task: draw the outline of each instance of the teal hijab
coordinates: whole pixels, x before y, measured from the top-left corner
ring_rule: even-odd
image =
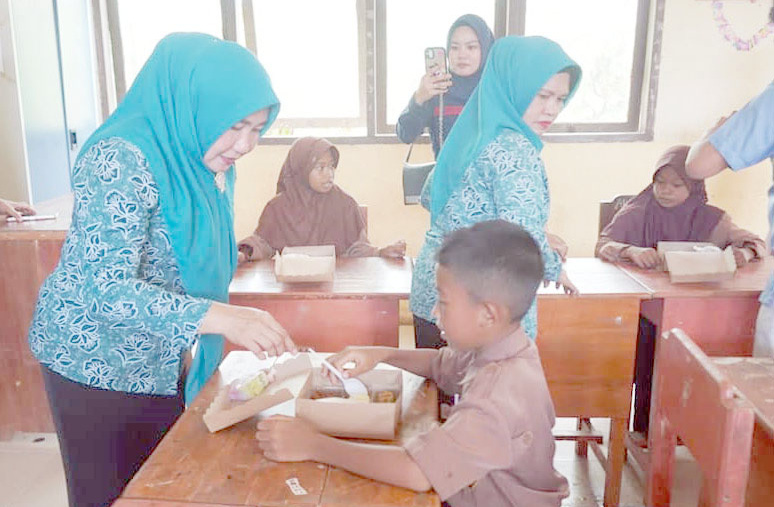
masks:
[[[186,293],[193,296],[224,302],[228,301],[228,288],[236,266],[236,254],[233,222],[234,168],[227,170],[225,191],[218,190],[214,182],[214,173],[203,164],[203,156],[212,144],[228,129],[243,118],[265,108],[270,110],[264,132],[278,115],[279,102],[272,89],[268,75],[256,58],[242,46],[204,34],[178,33],[167,36],[160,41],[116,110],[88,140],[81,152],[101,139],[120,137],[136,145],[146,158],[159,190],[159,202]],[[223,338],[219,335],[202,335],[185,386],[186,401],[190,403],[218,366],[223,351]]]
[[[509,36],[497,40],[491,49],[480,81],[454,125],[441,150],[433,174],[431,193],[431,216],[434,221],[442,211],[453,192],[460,186],[465,171],[487,145],[505,130],[520,132],[541,152],[543,145],[538,135],[523,121],[522,116],[538,92],[553,75],[563,70],[569,70],[571,77],[571,87],[567,102],[574,93],[581,78],[581,69],[554,41],[541,37],[529,37]]]

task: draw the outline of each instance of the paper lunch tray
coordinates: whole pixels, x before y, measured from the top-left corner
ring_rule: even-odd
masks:
[[[293,393],[285,387],[272,392],[272,385],[276,385],[289,378],[311,370],[311,362],[307,354],[299,354],[299,355],[280,364],[275,367],[276,376],[275,381],[271,383],[261,395],[246,401],[232,401],[229,397],[229,384],[223,385],[203,415],[204,422],[210,432],[215,432],[250,418],[271,407],[294,398]]]

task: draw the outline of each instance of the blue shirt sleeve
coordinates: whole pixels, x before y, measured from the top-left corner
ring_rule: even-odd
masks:
[[[192,345],[205,314],[211,305],[211,301],[186,295],[178,284],[169,284],[170,280],[179,281],[179,273],[168,273],[175,263],[173,259],[163,259],[153,247],[153,237],[159,235],[166,236],[166,232],[159,227],[158,191],[141,152],[126,148],[127,143],[118,145],[114,151],[99,150],[93,160],[78,168],[87,174],[74,174],[76,207],[75,218],[83,222],[83,257],[81,261],[84,284],[82,292],[85,306],[92,308],[91,317],[112,327],[142,328],[154,334],[164,336],[170,334],[170,317],[174,317],[174,323],[188,346]]]
[[[557,253],[549,246],[545,231],[550,205],[547,182],[543,165],[536,151],[526,138],[520,137],[514,146],[500,146],[496,143],[485,153],[495,171],[493,187],[496,210],[498,218],[520,225],[531,235],[538,245],[543,256],[545,273],[544,279],[557,281],[561,270],[561,260]],[[513,140],[507,139],[505,143],[510,144]]]
[[[764,91],[731,117],[709,137],[709,141],[723,157],[731,169],[736,171],[758,163],[766,158],[774,156],[774,83],[771,83]]]

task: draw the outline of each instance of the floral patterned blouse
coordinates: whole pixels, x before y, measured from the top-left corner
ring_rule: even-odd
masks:
[[[158,189],[144,156],[136,146],[120,138],[101,140],[78,158],[72,174],[74,201],[72,223],[62,250],[58,266],[42,285],[29,334],[30,349],[43,365],[71,380],[94,387],[123,392],[163,395],[172,395],[177,392],[182,353],[191,347],[211,301],[186,295],[159,205]]]
[[[426,320],[435,321],[432,312],[438,298],[435,278],[436,256],[445,236],[451,232],[486,220],[501,219],[520,225],[533,236],[541,250],[545,266],[545,280],[556,280],[561,270],[561,258],[549,247],[545,233],[550,207],[548,184],[543,163],[534,147],[523,134],[513,131],[505,131],[487,146],[465,172],[462,183],[452,194],[443,210],[426,234],[424,243],[415,263],[413,274],[410,307],[414,314]],[[521,323],[528,336],[535,340],[537,332],[537,309],[534,301]],[[429,209],[429,190],[432,186],[429,180],[423,189],[422,204]]]

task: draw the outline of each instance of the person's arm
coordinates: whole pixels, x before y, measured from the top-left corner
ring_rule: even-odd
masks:
[[[17,221],[21,221],[23,216],[36,215],[36,210],[27,203],[10,201],[0,198],[0,217],[4,222],[10,216],[15,218]]]
[[[425,128],[429,126],[432,119],[432,107],[430,102],[426,102],[422,104],[417,104],[413,94],[408,104],[399,117],[396,124],[396,134],[401,141],[408,144],[413,142],[422,132]]]
[[[265,456],[271,460],[285,462],[306,461],[310,460],[335,466],[368,478],[421,492],[428,491],[432,486],[420,468],[403,447],[373,444],[356,443],[338,439],[322,434],[304,420],[285,416],[274,416],[258,423],[256,438]]]
[[[719,173],[729,166],[718,150],[705,138],[692,146],[689,152],[686,164],[686,172],[688,176],[694,179],[706,179]]]
[[[373,346],[360,347],[348,346],[340,352],[330,357],[329,362],[343,373],[345,377],[355,377],[374,368],[378,363],[385,363],[427,378],[432,378],[432,364],[439,354],[439,349],[400,349],[391,347]],[[354,367],[350,369],[342,369],[348,363],[354,363]]]
[[[249,236],[245,238],[238,243],[238,250],[240,254],[240,262],[247,261],[256,261],[271,258],[274,254],[274,250],[265,239],[260,236],[256,230]]]
[[[774,155],[774,83],[767,85],[763,92],[749,102],[740,110],[734,113],[727,119],[723,118],[690,150],[685,171],[690,177],[700,179],[716,174],[726,167],[736,170],[746,168]]]
[[[631,248],[631,245],[615,241],[603,235],[599,238],[595,248],[595,256],[603,260],[610,262],[620,262],[628,260],[624,255],[627,249]]]
[[[71,281],[89,288],[84,291],[84,301],[88,310],[81,321],[73,324],[74,333],[87,337],[91,320],[127,327],[144,328],[157,335],[165,336],[190,348],[199,334],[212,333],[222,334],[229,340],[257,353],[267,350],[274,353],[296,349],[286,331],[267,313],[257,309],[232,306],[189,295],[180,290],[170,290],[165,287],[167,273],[159,272],[172,268],[159,262],[143,267],[141,247],[148,239],[152,217],[158,210],[158,192],[133,186],[132,180],[143,181],[149,186],[156,186],[144,163],[134,151],[117,149],[114,163],[121,165],[122,177],[104,181],[98,176],[104,172],[96,165],[77,166],[73,175],[75,208],[74,214],[87,224],[84,228],[82,243],[72,243],[78,251],[82,278]],[[141,269],[147,269],[149,276],[140,277]],[[90,189],[100,188],[98,195]]]
[[[741,228],[734,224],[730,216],[726,212],[711,233],[709,241],[720,248],[732,247],[737,265],[741,266],[752,260],[763,257],[766,253],[765,243],[762,239],[751,232]]]

